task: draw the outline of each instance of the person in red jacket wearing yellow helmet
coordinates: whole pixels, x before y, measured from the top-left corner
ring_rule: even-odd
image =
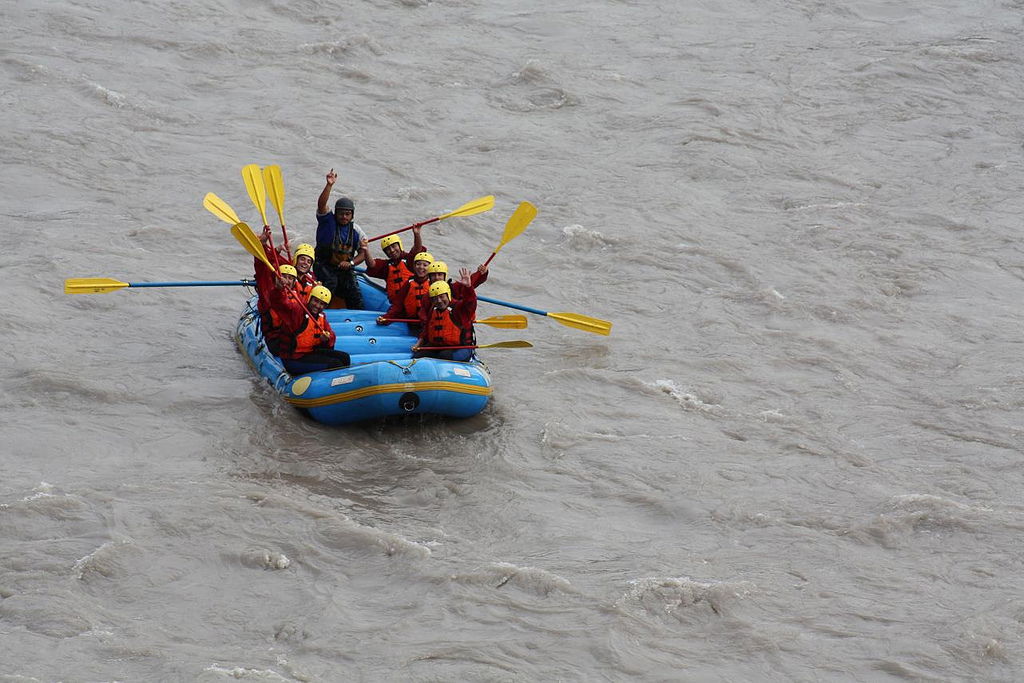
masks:
[[[254,258],[255,280],[255,286],[257,293],[257,310],[260,316],[261,328],[266,344],[272,353],[276,353],[277,346],[281,336],[280,320],[271,303],[273,289],[280,288],[285,292],[297,292],[298,270],[293,266],[284,262],[279,268],[279,276],[260,259]],[[267,259],[272,261],[275,256],[268,243],[269,234],[265,233],[260,237]]]
[[[463,269],[464,274],[460,281],[463,294],[462,298],[453,302],[451,298],[452,290],[447,282],[441,281],[431,284],[428,291],[431,306],[421,314],[422,326],[418,342],[412,349],[415,357],[431,357],[457,361],[468,361],[473,355],[473,349],[455,349],[421,350],[421,347],[446,347],[475,345],[475,335],[473,324],[476,312],[477,299],[467,270]]]
[[[277,355],[284,333],[280,317],[271,302],[272,292],[276,289],[283,291],[287,297],[294,298],[302,296],[297,289],[297,270],[289,264],[283,264],[279,267],[280,275],[273,281],[273,285],[269,289],[263,284],[263,293],[260,293],[260,276],[257,277],[257,287],[259,295],[258,306],[261,317],[261,328],[267,348],[273,353]],[[264,264],[263,270],[270,272]]]
[[[427,299],[427,293],[430,283],[427,276],[428,267],[433,263],[433,256],[426,251],[415,254],[413,258],[413,274],[401,287],[387,312],[377,320],[378,324],[388,325],[388,319],[396,318],[415,319],[420,318],[421,303]]]
[[[271,305],[271,291],[280,286],[287,290],[295,290],[298,272],[294,266],[286,263],[279,267],[280,276],[274,273],[261,259],[254,259],[255,273],[255,287],[258,295],[257,308],[261,315],[268,311]]]
[[[294,253],[294,263],[297,273],[296,287],[304,297],[307,297],[312,287],[320,283],[315,276],[312,269],[315,261],[315,249],[311,244],[304,243],[297,246]]]
[[[312,289],[304,307],[296,297],[288,295],[283,288],[275,288],[271,295],[271,304],[281,323],[281,334],[276,353],[282,360],[286,369],[293,375],[348,366],[351,360],[347,353],[334,349],[336,336],[323,312],[332,296],[329,290],[322,285],[316,285]]]
[[[369,277],[385,279],[388,299],[393,304],[397,299],[398,291],[407,280],[413,275],[414,261],[415,254],[427,251],[421,241],[420,227],[413,228],[414,238],[413,249],[409,252],[403,251],[402,241],[398,235],[389,235],[383,238],[380,244],[387,259],[368,259],[365,274]]]

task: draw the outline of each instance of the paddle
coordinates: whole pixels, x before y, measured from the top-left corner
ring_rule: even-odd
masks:
[[[263,173],[257,164],[248,164],[241,169],[241,174],[251,201],[256,207],[262,219],[264,230],[268,238],[268,244],[276,266],[280,265],[277,251],[274,246],[265,210],[267,192],[265,186]]]
[[[271,270],[277,273],[277,268],[269,262],[259,241],[249,226],[240,220],[232,208],[223,200],[213,193],[207,193],[202,204],[216,217],[232,225],[231,232],[235,237],[250,254],[266,263]]]
[[[279,274],[277,269],[267,258],[263,246],[247,224],[243,222],[237,222],[231,229],[232,234],[245,250],[258,259],[265,263],[270,270]]]
[[[433,218],[387,233],[371,238],[367,241],[372,242],[388,236],[409,230],[451,217],[472,215],[490,210],[494,205],[494,196],[485,196],[467,203],[455,210],[437,217]]]
[[[509,315],[503,316],[495,316],[483,319],[475,320],[473,324],[481,324],[503,329],[523,329],[527,328],[527,319],[523,316]],[[412,323],[420,323],[421,319],[407,319],[385,318],[385,322]]]
[[[490,256],[484,264],[485,269],[501,249],[501,248],[521,234],[528,226],[537,214],[537,210],[535,206],[528,202],[523,201],[518,207],[508,221],[501,242],[494,250]]]
[[[608,336],[613,323],[575,313],[561,312],[554,313],[491,298],[477,294],[479,300],[528,312],[549,317],[566,326],[597,334]]]
[[[445,346],[432,346],[414,347],[414,350],[443,350],[466,349],[508,348],[532,348],[532,343],[525,341],[505,341],[482,345]]]
[[[241,174],[251,201],[256,207],[263,221],[264,228],[268,225],[265,208],[266,200],[266,190],[261,169],[257,164],[248,164],[241,169]]]
[[[280,166],[276,165],[273,165],[263,168],[263,178],[270,200],[276,211],[280,220],[285,249],[290,262],[292,260],[283,211],[285,195],[285,191]]]
[[[215,216],[221,220],[231,225],[239,223],[240,219],[230,206],[223,200],[213,193],[207,193],[203,201],[203,206]]]
[[[110,278],[70,278],[65,280],[64,294],[96,294],[107,293],[125,288],[170,287],[226,286],[255,286],[255,280],[221,281],[156,282],[139,282],[135,283],[123,282]]]

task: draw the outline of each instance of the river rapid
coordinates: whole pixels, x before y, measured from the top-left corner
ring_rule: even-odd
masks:
[[[0,210],[7,235],[0,337],[0,680],[520,681],[665,680],[1020,680],[1024,669],[1021,314],[1024,256],[1020,243],[1024,3],[1014,0],[671,2],[664,0],[352,0],[174,1],[19,0],[5,6],[0,24]],[[523,199],[539,207],[537,220],[495,258],[481,294],[534,307],[612,320],[612,336],[591,335],[534,315],[526,331],[479,329],[480,342],[527,338],[535,348],[483,352],[496,388],[488,409],[472,420],[414,419],[329,428],[302,418],[251,372],[230,337],[245,299],[241,288],[129,289],[102,295],[65,296],[65,277],[111,277],[126,281],[223,280],[251,275],[252,261],[200,202],[215,191],[253,225],[261,223],[238,174],[244,163],[281,164],[291,242],[313,239],[316,198],[331,167],[371,236],[434,216],[494,193],[494,211],[424,227],[427,248],[453,266],[476,267],[498,245],[506,219]],[[481,316],[515,312],[481,303]]]

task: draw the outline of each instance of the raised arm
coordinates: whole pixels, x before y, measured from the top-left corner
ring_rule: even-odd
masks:
[[[259,294],[261,303],[269,306],[270,300],[270,290],[274,287],[276,277],[274,272],[260,259],[254,257],[254,263],[256,286],[257,293]],[[258,237],[263,246],[267,259],[273,261],[273,256],[268,245],[268,235],[265,233]]]
[[[414,242],[413,247],[406,253],[404,260],[410,271],[414,270],[415,256],[420,253],[428,251],[424,245],[423,246],[420,232],[421,228],[417,227],[413,229],[414,237]]]
[[[470,272],[463,267],[460,271],[460,277],[457,282],[462,285],[460,294],[461,298],[452,305],[454,309],[461,320],[471,324],[475,317],[477,305],[477,297],[474,289],[471,284]]]
[[[326,174],[326,183],[324,188],[319,196],[318,200],[317,215],[323,215],[328,213],[328,202],[330,194],[337,179],[337,175],[333,168]]]
[[[476,271],[471,274],[471,284],[474,289],[487,280],[488,270],[486,265],[483,264],[478,267]]]

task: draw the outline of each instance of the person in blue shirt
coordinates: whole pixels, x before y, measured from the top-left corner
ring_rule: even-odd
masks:
[[[318,280],[332,292],[332,308],[363,309],[362,296],[357,283],[354,267],[367,259],[368,247],[366,235],[354,221],[354,202],[349,197],[341,197],[336,201],[333,213],[328,210],[328,201],[337,177],[333,167],[326,175],[326,184],[318,199],[314,271]]]

